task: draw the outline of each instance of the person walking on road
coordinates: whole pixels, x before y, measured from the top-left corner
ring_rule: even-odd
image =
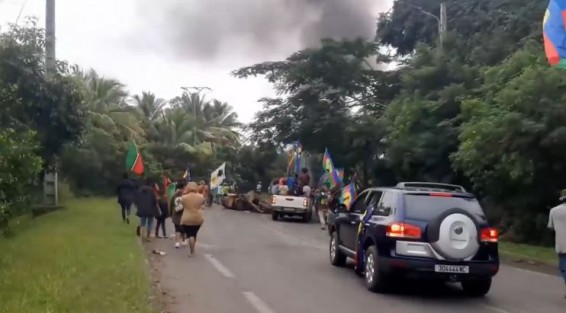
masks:
[[[170,198],[169,208],[170,216],[172,217],[172,221],[174,225],[176,238],[175,248],[178,248],[183,245],[187,245],[186,238],[181,225],[181,219],[183,212],[183,206],[181,202],[181,197],[186,186],[186,182],[183,178],[176,183],[174,195]]]
[[[326,230],[327,224],[328,211],[329,196],[327,188],[324,185],[317,193],[315,196],[315,206],[317,214],[318,215],[322,230]]]
[[[129,173],[125,173],[121,182],[116,189],[117,198],[117,202],[120,204],[123,223],[130,224],[129,215],[130,217],[131,208],[134,198],[136,191],[136,186],[133,181],[129,179],[128,174]]]
[[[164,187],[159,193],[158,198],[158,204],[161,214],[161,215],[157,217],[157,221],[155,231],[155,237],[159,239],[159,231],[161,227],[163,238],[167,238],[166,224],[166,220],[169,216],[169,211],[168,204],[166,196],[166,191]]]
[[[566,285],[566,190],[563,190],[559,199],[561,204],[551,209],[549,216],[548,228],[549,228],[555,231],[556,251],[558,255],[559,261],[559,268],[563,279]],[[566,293],[565,298],[566,300]]]
[[[203,196],[205,200],[205,204],[208,206],[210,205],[209,201],[210,191],[208,186],[205,181],[201,180],[199,183],[198,188],[198,194],[199,192]]]
[[[198,187],[196,183],[190,181],[185,188],[185,194],[180,198],[184,209],[181,218],[181,224],[189,242],[189,257],[193,256],[195,252],[197,236],[198,232],[204,221],[203,209],[206,199],[202,194],[198,193]]]
[[[150,179],[146,179],[146,184],[140,187],[137,192],[135,199],[135,204],[137,208],[137,212],[136,215],[140,218],[139,230],[140,236],[142,239],[142,241],[149,242],[154,218],[159,217],[161,214],[158,204],[154,189],[154,186]]]

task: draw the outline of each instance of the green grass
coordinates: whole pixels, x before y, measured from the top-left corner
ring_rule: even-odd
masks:
[[[27,218],[19,220],[18,224],[14,226],[15,237],[8,239],[0,238],[0,313],[24,312],[28,313],[67,312],[85,312],[148,313],[153,312],[149,299],[151,292],[151,286],[145,262],[145,255],[140,245],[137,245],[134,225],[123,225],[119,216],[119,208],[114,200],[91,198],[89,199],[71,199],[64,202],[66,208],[34,219]]]
[[[557,265],[558,259],[556,254],[553,248],[512,243],[508,242],[499,242],[499,251],[501,256],[505,259],[509,259],[513,261],[533,262],[551,265]]]

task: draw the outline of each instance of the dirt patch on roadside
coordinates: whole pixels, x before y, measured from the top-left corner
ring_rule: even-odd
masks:
[[[151,302],[155,312],[164,313],[176,313],[170,308],[176,301],[174,297],[162,284],[161,274],[162,260],[163,256],[157,255],[153,253],[152,243],[144,245],[145,253],[152,286]]]

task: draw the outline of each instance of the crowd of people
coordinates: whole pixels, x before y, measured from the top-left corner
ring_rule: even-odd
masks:
[[[189,246],[189,256],[193,256],[195,251],[197,235],[204,221],[203,209],[211,203],[212,199],[208,185],[204,180],[198,183],[181,179],[176,182],[174,194],[169,198],[166,186],[160,186],[149,179],[138,185],[135,181],[129,178],[128,174],[124,174],[122,181],[118,186],[116,190],[118,203],[120,204],[122,220],[126,225],[130,223],[131,208],[135,206],[136,210],[136,215],[139,219],[139,224],[137,228],[137,234],[145,244],[149,242],[154,231],[154,238],[169,238],[167,234],[166,220],[170,217],[175,229],[175,248]]]

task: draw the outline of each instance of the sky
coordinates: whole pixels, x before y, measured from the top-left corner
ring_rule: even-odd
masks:
[[[391,7],[393,0],[56,0],[56,18],[57,58],[80,66],[85,69],[92,68],[104,77],[115,78],[124,83],[133,95],[149,90],[162,98],[169,99],[179,95],[183,86],[206,86],[212,89],[205,97],[219,99],[232,105],[243,122],[250,122],[261,107],[257,102],[259,98],[275,95],[272,86],[262,78],[238,79],[231,76],[230,72],[241,67],[261,62],[282,60],[293,52],[308,47],[316,46],[320,39],[330,37],[336,38],[373,37],[377,16]],[[0,27],[4,28],[9,23],[24,23],[26,16],[37,16],[39,25],[45,25],[45,0],[0,0]]]

